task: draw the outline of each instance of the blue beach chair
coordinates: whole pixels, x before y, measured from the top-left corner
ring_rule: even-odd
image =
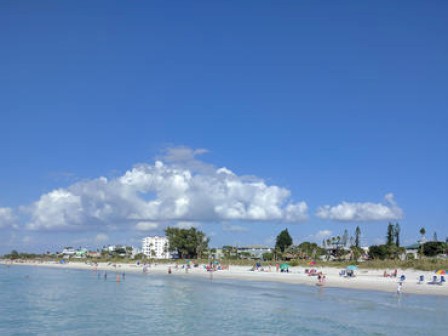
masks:
[[[439,278],[435,275],[434,274],[432,281],[430,281],[426,284],[434,285],[435,284],[439,284],[438,279]]]

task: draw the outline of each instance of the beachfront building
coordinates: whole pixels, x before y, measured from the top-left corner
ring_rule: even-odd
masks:
[[[159,236],[151,236],[143,238],[142,243],[142,253],[147,256],[151,258],[162,259],[170,259],[173,257],[169,251],[169,241],[167,237]]]
[[[65,258],[67,259],[75,255],[76,251],[73,247],[65,247],[62,252],[63,258]]]
[[[272,253],[273,249],[272,248],[260,245],[249,245],[251,246],[239,247],[237,249],[237,253],[241,256],[247,256],[251,259],[262,259],[264,253]]]

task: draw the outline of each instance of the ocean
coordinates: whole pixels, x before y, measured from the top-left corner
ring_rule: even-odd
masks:
[[[446,297],[428,296],[330,288],[326,288],[270,282],[258,282],[242,280],[216,279],[211,280],[204,272],[204,278],[183,274],[162,275],[150,274],[126,274],[125,279],[117,283],[115,272],[108,272],[108,277],[104,280],[104,272],[56,269],[24,266],[0,266],[0,335],[213,335],[407,335],[447,335],[448,301]]]

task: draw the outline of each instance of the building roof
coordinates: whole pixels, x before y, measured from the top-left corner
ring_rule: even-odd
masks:
[[[249,245],[247,246],[242,246],[238,248],[240,249],[271,249],[270,247],[259,245]]]

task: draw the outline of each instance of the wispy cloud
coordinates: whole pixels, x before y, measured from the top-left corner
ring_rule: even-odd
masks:
[[[223,223],[222,229],[224,230],[222,231],[235,232],[246,232],[249,230],[245,227],[240,225],[238,225],[227,223]]]
[[[395,201],[392,193],[385,195],[385,203],[372,203],[368,202],[364,203],[355,203],[343,202],[340,204],[332,206],[326,205],[318,208],[316,212],[316,216],[322,219],[327,219],[337,221],[372,221],[395,220],[403,217],[403,212],[401,208],[399,208]]]
[[[29,216],[26,228],[33,230],[43,230],[98,229],[124,227],[139,230],[149,230],[157,228],[155,223],[168,222],[195,222],[256,221],[280,221],[297,222],[306,220],[308,207],[305,202],[294,203],[291,199],[289,190],[275,185],[268,185],[261,178],[240,176],[225,168],[217,168],[199,160],[197,156],[206,152],[205,150],[195,150],[184,147],[169,149],[164,157],[152,164],[139,164],[117,178],[109,179],[102,177],[96,179],[78,182],[66,188],[57,189],[42,195],[36,202],[25,208]]]

